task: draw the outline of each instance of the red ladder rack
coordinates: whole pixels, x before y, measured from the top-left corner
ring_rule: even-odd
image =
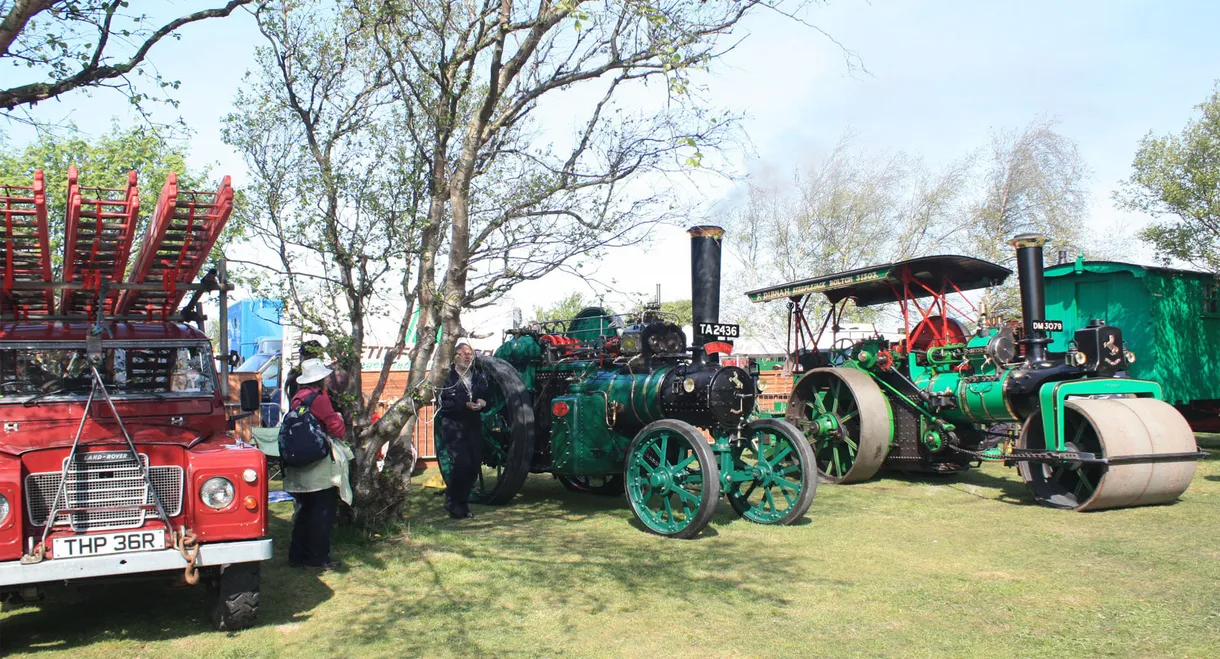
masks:
[[[150,319],[165,318],[174,312],[185,293],[176,284],[192,282],[204,265],[211,250],[230,216],[233,205],[233,190],[230,177],[226,176],[216,192],[191,192],[178,190],[176,174],[171,173],[160,195],[146,234],[127,282],[138,284],[161,282],[161,291],[125,290],[119,298],[115,313],[122,315],[146,313]]]
[[[32,313],[36,315],[50,315],[54,308],[54,293],[50,290],[13,290],[13,282],[52,282],[53,278],[49,250],[45,181],[43,170],[36,170],[32,186],[0,186],[0,211],[3,215],[4,246],[0,259],[3,269],[3,294],[0,298],[0,314],[12,313],[17,318],[27,317]]]
[[[139,210],[136,171],[129,171],[126,188],[83,187],[79,185],[76,167],[70,167],[68,177],[65,240],[62,280],[69,283],[80,282],[85,286],[80,290],[63,290],[60,300],[60,313],[64,315],[82,315],[92,318],[96,316],[96,293],[104,281],[119,282],[123,280],[129,258]],[[119,295],[117,290],[111,290],[104,301],[103,313],[112,314]]]

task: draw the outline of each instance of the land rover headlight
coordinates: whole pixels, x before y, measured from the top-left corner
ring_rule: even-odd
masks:
[[[235,495],[235,489],[232,481],[223,477],[213,477],[204,482],[200,489],[200,497],[203,503],[209,507],[218,510],[225,508],[231,504]]]
[[[10,503],[6,496],[0,493],[0,525],[7,521],[11,510]]]

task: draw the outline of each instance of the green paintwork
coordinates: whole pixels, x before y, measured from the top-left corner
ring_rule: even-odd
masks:
[[[568,324],[566,336],[586,344],[594,342],[597,338],[617,336],[617,331],[613,323],[614,319],[611,311],[597,307],[588,307],[577,314]]]
[[[1019,421],[1010,408],[1004,396],[1004,386],[1013,371],[1007,370],[1000,375],[998,380],[983,382],[967,382],[962,378],[956,390],[961,420],[982,424]]]
[[[1103,319],[1107,324],[1122,327],[1125,346],[1137,356],[1129,371],[1132,377],[1162,383],[1166,402],[1175,404],[1204,400],[1220,400],[1220,312],[1207,309],[1205,294],[1216,294],[1217,279],[1213,274],[1112,262],[1078,261],[1049,268],[1045,271],[1047,319],[1063,321],[1065,331],[1052,333],[1051,351],[1061,352],[1066,350],[1075,330],[1084,326],[1092,318]]]
[[[1161,386],[1155,382],[1125,378],[1094,378],[1090,379],[1047,383],[1039,389],[1039,406],[1048,449],[1053,450],[1064,450],[1064,403],[1069,396],[1132,395],[1164,400]]]
[[[585,476],[620,472],[631,439],[611,430],[606,421],[606,399],[604,395],[583,393],[556,397],[552,405],[562,402],[568,406],[568,413],[562,417],[554,416],[552,422],[551,442],[552,446],[552,471],[557,474]]]
[[[543,352],[542,347],[531,335],[525,335],[505,342],[495,351],[494,356],[511,364],[519,370],[525,366],[541,359]]]
[[[660,389],[670,368],[665,366],[651,373],[633,374],[618,373],[610,371],[594,371],[582,384],[583,390],[590,393],[599,392],[618,411],[611,415],[616,427],[633,427],[637,428],[664,417],[660,405]]]

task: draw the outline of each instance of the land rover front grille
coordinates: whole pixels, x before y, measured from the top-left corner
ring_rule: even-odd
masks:
[[[68,467],[66,483],[58,505],[59,510],[88,508],[95,509],[74,513],[58,512],[53,526],[68,526],[78,531],[137,528],[148,518],[157,518],[155,509],[141,509],[136,506],[155,503],[152,494],[141,475],[138,463],[125,451],[79,454]],[[44,526],[60,484],[60,471],[27,474],[25,492],[29,521],[35,526]],[[150,478],[166,513],[171,517],[180,514],[183,494],[183,469],[178,466],[148,466],[148,455],[140,454],[140,460],[149,471]]]

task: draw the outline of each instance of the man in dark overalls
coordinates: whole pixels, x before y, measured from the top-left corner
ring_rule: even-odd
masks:
[[[481,411],[487,406],[488,384],[485,374],[473,367],[474,353],[469,344],[458,344],[455,353],[455,359],[441,391],[440,402],[441,431],[445,452],[450,464],[444,505],[451,517],[459,519],[474,517],[468,506],[469,495],[481,469],[483,446]]]

